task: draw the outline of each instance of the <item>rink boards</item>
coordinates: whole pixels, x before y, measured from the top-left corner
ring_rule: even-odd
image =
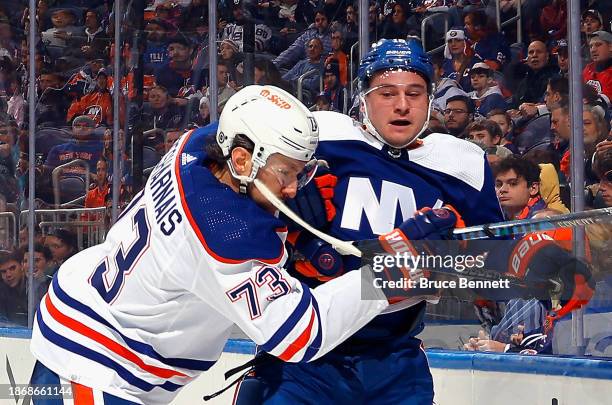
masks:
[[[565,405],[595,405],[611,403],[612,393],[612,360],[581,359],[568,357],[526,356],[507,354],[491,354],[438,350],[428,350],[428,356],[435,382],[437,405],[506,405],[546,405],[550,404]],[[222,375],[225,371],[250,359],[255,348],[250,341],[232,340],[227,343],[223,356],[217,364],[181,392],[173,404],[203,404],[202,397],[226,386]],[[0,384],[9,384],[7,364],[10,368],[16,384],[27,384],[34,362],[28,348],[30,332],[26,330],[0,329]],[[230,390],[206,404],[231,404],[234,390]],[[15,404],[14,400],[0,399],[0,404]]]

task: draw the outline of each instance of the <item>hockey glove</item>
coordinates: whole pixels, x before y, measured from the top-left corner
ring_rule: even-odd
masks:
[[[321,281],[326,281],[339,276],[344,273],[343,259],[341,255],[329,244],[320,239],[308,234],[302,232],[295,241],[294,248],[297,251],[294,263],[295,270],[304,276],[317,279]]]
[[[334,195],[334,188],[337,183],[337,177],[330,173],[329,169],[325,161],[320,161],[316,177],[298,192],[295,198],[291,199],[286,202],[288,207],[308,223],[319,229],[324,229],[334,218],[336,214],[336,209],[332,202]],[[285,217],[283,219],[288,225],[289,231],[301,230],[301,227]]]
[[[405,259],[408,255],[416,258],[421,253],[431,254],[436,252],[442,242],[435,242],[436,246],[431,243],[418,241],[427,240],[431,241],[436,240],[440,241],[450,239],[452,230],[460,222],[460,218],[454,209],[450,206],[440,209],[425,208],[417,212],[415,216],[403,222],[400,226],[389,233],[379,237],[378,241],[383,251],[393,256],[402,255]],[[431,280],[439,276],[432,275],[428,270],[412,266],[404,260],[396,266],[381,266],[380,262],[385,260],[374,257],[374,261],[379,261],[377,271],[385,292],[390,303],[396,303],[418,299],[434,299],[438,294],[437,289],[431,288],[426,284],[422,284],[423,279]]]

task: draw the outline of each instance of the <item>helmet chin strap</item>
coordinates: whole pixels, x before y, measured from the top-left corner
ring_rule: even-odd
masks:
[[[257,163],[254,162],[251,172],[249,176],[239,175],[236,171],[233,165],[231,158],[227,160],[227,165],[232,176],[234,178],[240,182],[239,187],[239,193],[243,195],[247,195],[247,188],[249,184],[253,182],[257,174],[260,167]]]
[[[432,104],[434,99],[432,90],[432,94],[428,95],[428,100],[427,117],[421,129],[411,140],[404,144],[398,147],[399,146],[390,145],[384,138],[376,129],[372,123],[369,119],[368,109],[367,104],[365,98],[365,93],[361,92],[359,96],[360,97],[360,101],[364,108],[363,113],[363,123],[369,133],[385,144],[393,148],[402,149],[408,146],[418,139],[423,133],[427,129],[431,115],[432,108]]]

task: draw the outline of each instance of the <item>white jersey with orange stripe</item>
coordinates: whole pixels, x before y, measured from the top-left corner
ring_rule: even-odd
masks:
[[[50,369],[66,379],[136,402],[151,404],[169,403],[181,387],[209,368],[220,356],[233,324],[237,325],[264,350],[286,361],[301,362],[319,358],[384,310],[388,304],[381,294],[378,300],[362,300],[360,273],[352,272],[312,290],[288,274],[284,267],[288,255],[284,245],[287,229],[280,220],[218,181],[206,167],[204,147],[209,129],[203,128],[184,135],[154,169],[143,191],[135,197],[109,232],[104,243],[82,251],[65,262],[58,272],[37,313],[31,345],[35,357]]]

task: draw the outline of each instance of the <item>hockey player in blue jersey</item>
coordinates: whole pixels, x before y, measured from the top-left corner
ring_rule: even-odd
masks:
[[[312,113],[290,94],[271,86],[248,86],[230,99],[221,116],[216,136],[209,137],[210,127],[190,131],[177,141],[152,172],[143,191],[136,195],[102,243],[79,253],[63,264],[39,307],[32,335],[31,349],[37,360],[31,380],[32,384],[72,384],[75,405],[95,403],[120,404],[168,404],[180,389],[217,362],[234,323],[264,350],[286,362],[307,362],[321,357],[389,306],[382,292],[372,288],[375,300],[361,300],[360,273],[351,272],[312,290],[287,272],[286,226],[275,214],[276,209],[254,186],[256,179],[280,198],[291,198],[310,177],[311,159],[318,142],[318,128]],[[34,404],[56,404],[59,399],[34,397]]]
[[[428,124],[433,92],[433,67],[417,41],[383,40],[376,43],[363,59],[359,68],[360,100],[363,122],[356,122],[341,114],[330,112],[315,112],[320,130],[320,142],[315,155],[328,162],[335,179],[329,181],[324,197],[330,198],[328,232],[343,240],[388,239],[397,234],[392,229],[401,224],[404,240],[443,239],[449,225],[440,213],[446,210],[427,210],[445,206],[456,220],[462,218],[467,226],[502,221],[503,216],[496,196],[491,172],[482,150],[470,143],[445,134],[434,133],[420,139]],[[264,354],[257,356],[253,374],[241,384],[237,404],[381,404],[431,405],[434,397],[433,384],[425,353],[417,336],[422,331],[426,301],[436,301],[429,290],[387,310],[338,347],[318,360],[307,364],[283,364]],[[333,253],[325,243],[302,233],[295,244],[306,260],[296,262],[295,269],[310,286],[357,268],[353,257],[342,257]]]
[[[428,125],[433,93],[433,66],[417,41],[381,40],[364,57],[359,68],[361,123],[341,114],[330,112],[315,112],[320,131],[320,142],[316,153],[317,157],[328,161],[332,172],[337,178],[332,201],[337,212],[328,229],[330,234],[345,240],[365,240],[387,234],[411,217],[417,225],[404,232],[408,239],[440,239],[443,229],[436,228],[440,220],[437,216],[414,215],[417,210],[449,206],[462,217],[467,226],[502,221],[503,217],[496,196],[492,176],[483,152],[475,145],[448,135],[436,133],[420,139]],[[284,365],[262,354],[252,377],[242,382],[237,404],[390,404],[431,405],[433,401],[433,382],[421,342],[416,336],[422,331],[426,300],[435,297],[423,296],[411,299],[407,308],[379,316],[351,338],[320,359],[307,365]],[[323,245],[318,239],[298,240],[296,245],[310,262],[295,269],[308,274],[307,280],[311,285],[356,267],[354,258],[344,257],[332,267],[329,259],[321,261]]]

